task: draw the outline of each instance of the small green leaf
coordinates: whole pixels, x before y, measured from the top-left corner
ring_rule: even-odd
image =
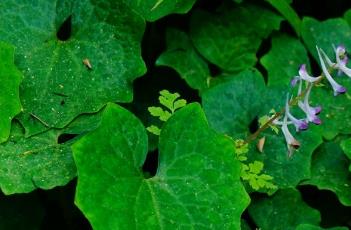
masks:
[[[272,197],[268,197],[260,198],[253,200],[248,210],[250,215],[253,219],[256,224],[262,229],[279,230],[295,230],[299,224],[311,224],[318,225],[321,219],[320,214],[317,210],[313,209],[303,202],[301,196],[297,190],[293,189],[286,189],[282,190],[278,190]]]
[[[166,121],[170,118],[172,114],[170,112],[166,111],[159,107],[149,107],[148,110],[152,116],[159,117],[160,120],[162,121]]]
[[[147,136],[144,128],[140,121],[130,112],[115,104],[109,104],[104,112],[103,119],[99,128],[77,141],[73,147],[74,156],[78,170],[78,182],[75,202],[89,220],[94,229],[120,229],[132,227],[136,229],[185,229],[192,228],[199,229],[205,226],[211,229],[240,229],[240,216],[248,204],[249,198],[240,181],[240,163],[233,158],[233,148],[231,140],[209,129],[208,124],[199,104],[190,104],[177,112],[165,123],[160,137],[159,152],[159,165],[155,176],[145,180],[141,169],[147,154]]]
[[[174,103],[176,99],[180,97],[181,96],[177,93],[171,93],[167,90],[162,90],[161,92],[160,90],[160,95],[159,100],[160,104],[164,105],[167,108],[173,113],[175,111],[174,107]]]
[[[19,86],[22,79],[22,75],[16,67],[14,63],[14,53],[15,47],[6,43],[0,42],[0,112],[0,143],[5,142],[8,138],[10,134],[11,126],[11,122],[15,115],[19,114],[22,108],[19,96]]]
[[[174,108],[172,109],[176,110],[183,107],[187,104],[187,101],[184,99],[180,99],[174,102]]]
[[[161,129],[158,127],[154,125],[150,125],[152,126],[147,127],[147,130],[152,133],[158,136],[160,135]]]
[[[254,162],[249,164],[249,166],[250,170],[249,168],[250,173],[257,174],[259,174],[262,170],[264,165],[263,163],[258,161],[254,161]]]

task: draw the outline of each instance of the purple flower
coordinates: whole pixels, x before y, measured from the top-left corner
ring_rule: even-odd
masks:
[[[342,72],[348,76],[351,77],[351,69],[345,66],[348,62],[348,58],[346,54],[346,51],[344,46],[337,46],[339,47],[335,48],[336,60],[336,67],[339,71],[338,75],[339,74],[343,73]]]
[[[282,126],[281,128],[285,138],[287,144],[288,152],[288,156],[290,157],[295,149],[297,149],[300,147],[300,143],[293,137],[288,128],[288,116],[286,112],[285,113],[285,117],[284,115]]]
[[[294,125],[296,129],[296,131],[306,130],[308,128],[308,124],[305,120],[301,119],[298,119],[293,116],[290,112],[289,107],[289,101],[287,100],[285,107],[285,113],[287,117]]]
[[[304,64],[300,66],[299,71],[299,76],[294,77],[291,81],[291,85],[294,86],[295,86],[297,82],[303,80],[312,83],[317,81],[321,79],[322,76],[314,77],[308,74],[307,70],[306,69],[306,65]]]
[[[308,121],[318,125],[321,124],[321,120],[320,119],[317,115],[321,112],[322,109],[321,106],[313,107],[312,108],[309,104],[309,98],[312,87],[312,84],[309,84],[303,101],[304,102],[300,101],[299,100],[298,105],[305,113]]]
[[[321,63],[322,70],[327,80],[328,80],[332,87],[334,92],[334,96],[336,96],[339,94],[345,93],[346,92],[346,88],[338,84],[332,77],[327,69],[324,61],[321,55],[321,51],[326,59],[328,58],[326,54],[320,49],[317,47],[316,46],[318,54],[320,61],[320,65]]]

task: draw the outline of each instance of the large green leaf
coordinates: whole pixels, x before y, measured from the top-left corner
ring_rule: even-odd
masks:
[[[174,29],[169,29],[167,32],[167,49],[157,60],[156,64],[163,66],[168,66],[176,70],[180,75],[187,83],[190,87],[201,91],[208,88],[208,82],[210,79],[210,71],[208,66],[206,62],[199,55],[195,50],[187,34],[181,31]]]
[[[156,20],[165,16],[169,14],[176,13],[187,13],[192,7],[196,0],[124,0],[124,2],[141,15],[148,21],[156,21]]]
[[[242,4],[235,7],[224,7],[215,14],[199,10],[194,12],[191,18],[190,29],[191,38],[198,51],[209,61],[228,71],[239,71],[255,65],[256,61],[256,53],[263,39],[267,37],[273,29],[278,29],[282,18],[267,9],[253,5],[248,5]]]
[[[0,42],[0,112],[0,143],[6,141],[10,134],[11,126],[11,122],[14,116],[18,114],[21,110],[21,105],[19,97],[19,86],[22,76],[14,64],[14,46]]]
[[[5,196],[0,193],[0,229],[5,230],[14,230],[12,229],[21,230],[39,230],[44,216],[44,210],[40,203],[40,199],[36,194],[32,194]]]
[[[0,39],[16,46],[15,62],[25,77],[21,86],[21,99],[25,114],[49,127],[63,127],[81,113],[97,112],[105,103],[113,101],[128,102],[132,100],[132,81],[145,72],[145,67],[140,55],[140,43],[144,28],[144,21],[120,1],[109,1],[89,0],[75,1],[71,0],[37,1],[19,0],[15,2],[9,0],[5,0],[0,2]],[[68,32],[71,24],[71,34],[69,38],[61,37],[66,41],[59,40],[56,35],[62,24],[66,24],[66,32]],[[21,121],[25,128],[32,125],[28,120],[21,117]],[[86,59],[90,61],[92,69],[82,62]]]
[[[326,142],[313,154],[312,169],[311,167],[312,175],[309,180],[303,182],[303,184],[315,185],[320,189],[326,189],[332,191],[337,195],[339,199],[342,204],[347,206],[351,206],[351,184],[350,173],[348,169],[350,164],[350,160],[345,156],[342,150],[338,144],[333,142]]]
[[[284,16],[293,28],[298,36],[300,35],[301,25],[301,20],[298,15],[293,8],[289,5],[292,2],[289,0],[265,0],[268,2],[280,13]]]
[[[258,117],[269,113],[270,109],[280,110],[285,103],[287,92],[285,88],[265,88],[262,76],[257,72],[250,72],[246,71],[234,76],[232,80],[218,85],[206,91],[203,96],[203,106],[211,127],[220,132],[235,138],[245,138],[250,135],[249,128],[250,124]],[[265,173],[274,177],[274,183],[281,188],[295,187],[301,180],[309,178],[310,174],[310,163],[313,150],[322,142],[321,135],[314,131],[316,127],[311,126],[312,131],[296,133],[291,126],[290,131],[301,144],[300,149],[294,153],[290,159],[288,153],[286,142],[282,133],[276,134],[268,129],[261,135],[266,137],[265,146],[262,154],[252,146],[250,156],[250,160],[260,160],[264,162]]]
[[[330,19],[320,22],[313,18],[305,17],[302,23],[302,30],[301,32],[303,40],[306,45],[308,49],[312,54],[315,59],[319,62],[316,46],[322,48],[328,55],[332,60],[336,57],[335,56],[332,45],[336,45],[343,44],[349,51],[351,48],[351,29],[347,22],[343,18]]]
[[[281,34],[273,37],[272,40],[272,47],[268,53],[261,58],[260,63],[265,67],[268,72],[268,86],[281,85],[290,86],[290,82],[293,77],[298,75],[298,69],[301,64],[307,64],[309,67],[309,61],[306,49],[300,41],[292,37],[285,35]]]
[[[260,198],[253,201],[249,208],[249,212],[254,221],[260,229],[281,230],[281,229],[288,230],[294,230],[301,224],[306,224],[319,225],[320,219],[321,219],[320,214],[318,211],[310,207],[305,203],[303,201],[300,194],[297,190],[293,189],[287,189],[283,190],[280,190],[271,197]]]
[[[76,203],[90,221],[94,229],[175,229],[184,228],[225,229],[240,229],[240,215],[248,204],[249,199],[240,181],[240,164],[234,160],[232,143],[229,139],[210,130],[199,104],[191,104],[175,113],[167,122],[163,128],[160,136],[158,169],[156,175],[148,179],[144,178],[141,168],[146,157],[147,149],[147,136],[144,128],[139,120],[126,110],[116,105],[111,104],[106,108],[101,125],[98,129],[84,137],[73,145],[74,156],[78,170],[78,183],[76,197]]]

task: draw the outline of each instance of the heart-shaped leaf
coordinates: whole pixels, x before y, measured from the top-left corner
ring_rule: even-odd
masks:
[[[93,132],[84,137],[73,145],[74,156],[78,170],[78,184],[76,196],[76,203],[90,221],[94,229],[119,229],[123,228],[148,229],[206,228],[213,229],[240,229],[240,216],[248,204],[249,199],[240,181],[240,164],[234,159],[233,144],[229,139],[210,130],[202,110],[198,104],[191,104],[181,109],[172,116],[163,127],[160,137],[158,169],[154,177],[146,179],[141,171],[147,152],[147,135],[145,129],[137,118],[128,111],[116,105],[109,104],[104,112],[101,126]]]

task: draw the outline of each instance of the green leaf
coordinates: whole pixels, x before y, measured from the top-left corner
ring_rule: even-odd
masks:
[[[19,95],[19,86],[22,76],[14,64],[14,46],[1,42],[0,43],[0,105],[0,111],[1,109],[0,118],[0,143],[1,143],[7,140],[10,134],[11,126],[11,122],[15,115],[19,114],[22,107],[20,102]]]
[[[179,30],[173,29],[168,29],[166,36],[167,44],[167,48],[165,52],[157,59],[156,64],[159,66],[167,66],[174,69],[187,83],[191,88],[201,91],[209,87],[207,83],[210,76],[210,72],[209,68],[207,64],[203,59],[196,51],[191,42],[187,34]]]
[[[336,45],[343,44],[347,50],[351,50],[351,29],[345,20],[341,18],[329,19],[325,21],[320,22],[312,18],[304,17],[302,24],[302,33],[301,33],[303,40],[306,45],[308,49],[312,54],[315,59],[319,64],[319,60],[317,52],[316,47],[317,46],[323,49],[329,57],[333,60],[335,56],[332,45]]]
[[[76,169],[71,150],[71,144],[83,134],[95,129],[99,125],[101,118],[101,112],[94,114],[85,114],[78,117],[64,129],[57,130],[53,129],[47,131],[43,133],[26,138],[22,126],[17,122],[13,122],[12,127],[11,135],[8,141],[0,145],[0,188],[5,194],[22,193],[27,193],[37,188],[46,189],[50,189],[57,186],[61,186],[66,184],[76,176]],[[69,134],[78,135],[72,140],[65,140],[65,134]]]
[[[347,93],[344,95],[334,96],[333,91],[329,85],[322,87],[316,87],[312,90],[311,95],[311,106],[320,105],[323,109],[319,116],[323,123],[322,124],[317,131],[322,134],[325,139],[330,140],[334,138],[339,134],[351,134],[351,110],[349,109],[351,105],[351,97],[349,93]],[[347,77],[336,77],[335,80],[348,89],[351,89],[351,80]]]
[[[44,208],[41,206],[39,197],[35,194],[16,195],[8,196],[3,196],[0,192],[0,229],[7,230],[14,230],[12,229],[21,230],[36,230],[41,229],[42,222],[44,215]]]
[[[345,156],[342,150],[338,144],[333,142],[326,142],[321,146],[319,147],[314,154],[311,168],[312,174],[311,178],[308,180],[303,182],[303,184],[315,185],[320,189],[324,189],[329,190],[333,192],[337,195],[339,199],[342,204],[347,206],[351,206],[351,185],[350,172],[348,168],[350,164],[350,160]]]
[[[289,5],[292,2],[285,0],[265,0],[268,2],[281,14],[284,16],[293,28],[298,36],[300,36],[301,20],[298,15],[293,8]]]
[[[212,14],[208,12],[197,10],[192,14],[190,26],[190,35],[194,45],[200,54],[204,56],[207,60],[225,70],[236,72],[255,65],[256,61],[256,53],[263,39],[267,37],[273,29],[278,29],[282,18],[267,9],[253,5],[241,4],[236,7],[223,7],[221,11]]]
[[[154,125],[152,125],[148,127],[147,126],[147,130],[152,133],[158,136],[160,135],[161,131],[162,130],[158,127]]]
[[[331,230],[346,230],[349,228],[345,227],[339,227],[327,228],[323,228],[315,225],[307,224],[301,224],[297,226],[296,230],[322,230],[326,229]]]
[[[77,1],[69,0],[39,1],[35,4],[26,0],[18,0],[15,4],[10,0],[3,0],[0,5],[0,39],[16,46],[15,62],[24,75],[24,79],[21,85],[21,99],[25,115],[34,114],[45,126],[62,128],[80,114],[95,112],[102,108],[107,102],[130,102],[132,98],[132,81],[144,73],[146,69],[141,57],[140,44],[144,29],[144,21],[120,1],[106,0],[103,4],[96,0],[87,0]],[[60,41],[56,35],[61,25],[67,18],[67,24],[71,21],[71,34],[67,41]],[[27,129],[31,124],[21,117],[21,122]],[[83,64],[83,59],[89,59],[92,69]]]
[[[215,86],[206,91],[203,95],[202,100],[204,110],[209,121],[210,126],[219,132],[230,136],[236,139],[240,138],[244,139],[251,134],[249,130],[249,126],[256,118],[268,113],[273,107],[277,112],[284,106],[286,98],[286,88],[266,88],[262,76],[257,72],[246,71],[234,76],[232,80]],[[293,135],[301,144],[300,149],[294,153],[291,158],[288,158],[286,141],[282,133],[278,135],[267,129],[262,135],[266,137],[265,142],[265,147],[262,153],[255,149],[255,143],[250,144],[251,149],[247,159],[251,162],[256,160],[264,162],[264,173],[274,177],[273,183],[280,188],[285,188],[294,187],[302,180],[310,177],[310,165],[312,153],[322,141],[321,136],[317,131],[318,127],[311,126],[308,132],[295,133],[294,129],[290,126],[290,130]]]
[[[144,128],[139,120],[132,114],[119,106],[110,104],[105,110],[101,126],[96,130],[81,139],[73,145],[74,156],[78,170],[78,184],[75,202],[89,220],[94,229],[119,229],[128,226],[137,229],[174,229],[185,228],[240,229],[240,216],[248,204],[249,199],[240,181],[240,163],[234,160],[232,142],[227,138],[220,135],[209,129],[206,119],[199,105],[195,104],[188,105],[174,114],[164,126],[160,137],[159,152],[159,163],[156,176],[145,180],[141,168],[147,155],[147,136]]]
[[[159,117],[160,120],[162,121],[166,121],[170,118],[172,114],[170,112],[166,111],[165,112],[162,108],[158,107],[149,107],[148,110],[152,116]]]
[[[76,176],[76,170],[70,148],[70,142],[59,144],[57,139],[61,132],[54,130],[50,130],[42,134],[37,135],[30,138],[24,138],[22,128],[18,123],[14,123],[12,128],[11,135],[8,141],[0,145],[0,188],[5,194],[22,193],[26,193],[32,191],[37,188],[48,189],[66,184]]]
[[[297,39],[284,34],[275,35],[272,39],[272,47],[268,53],[261,58],[260,62],[265,68],[268,72],[268,85],[271,86],[282,85],[290,87],[290,82],[293,77],[298,75],[299,66],[302,64],[309,66],[309,60],[307,52],[305,48],[301,42]]]
[[[295,230],[299,224],[308,224],[319,225],[320,219],[321,219],[320,214],[317,210],[313,209],[303,202],[301,196],[297,190],[293,189],[286,189],[284,190],[279,190],[271,197],[258,198],[252,202],[248,209],[250,215],[259,228],[263,229],[278,230],[284,229],[285,230]]]
[[[182,14],[187,13],[192,7],[196,0],[124,0],[125,3],[131,8],[137,12],[142,16],[148,21],[155,21],[167,15],[175,13]]]

